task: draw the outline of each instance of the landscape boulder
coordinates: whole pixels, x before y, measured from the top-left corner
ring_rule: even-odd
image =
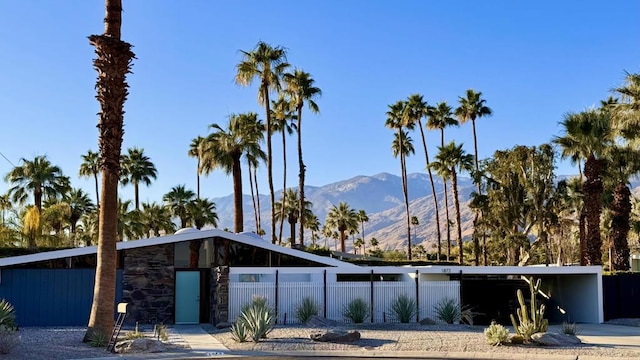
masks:
[[[338,343],[347,342],[353,342],[358,340],[361,338],[361,334],[355,330],[350,331],[332,330],[328,330],[324,331],[317,331],[310,334],[310,339],[314,341],[325,342],[340,342]]]
[[[139,339],[126,340],[118,342],[115,346],[114,351],[117,353],[156,353],[165,351],[165,345],[161,341],[153,339],[147,338],[137,338]]]
[[[564,334],[556,333],[547,332],[543,333],[537,333],[532,335],[531,338],[532,342],[542,345],[549,346],[555,346],[559,347],[568,346],[572,346],[581,344],[581,340],[573,335]]]
[[[323,317],[315,315],[314,315],[309,318],[305,324],[306,325],[310,327],[333,327],[337,326],[337,321],[329,319],[327,319]]]
[[[428,317],[425,318],[419,321],[419,324],[422,325],[437,325],[437,322],[432,319]]]

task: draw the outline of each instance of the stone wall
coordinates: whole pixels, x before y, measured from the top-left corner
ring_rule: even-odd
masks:
[[[174,244],[166,244],[125,250],[123,273],[123,301],[128,303],[126,323],[131,324],[138,322],[142,324],[153,324],[157,323],[172,324],[174,320],[175,281],[174,276]]]
[[[211,280],[211,319],[212,324],[224,323],[228,322],[229,294],[229,266],[218,266],[211,269],[212,273]]]

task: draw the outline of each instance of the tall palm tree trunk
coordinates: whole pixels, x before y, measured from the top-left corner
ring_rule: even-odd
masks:
[[[240,158],[241,154],[236,154],[238,155],[234,155],[232,171],[233,182],[234,192],[234,232],[239,233],[243,232],[243,214],[242,191],[242,180],[241,165]]]
[[[585,173],[586,179],[583,185],[585,201],[585,206],[587,229],[586,240],[586,265],[602,265],[601,254],[602,241],[600,232],[601,200],[603,189],[601,170],[603,165],[602,161],[590,155],[585,164]]]
[[[266,135],[267,149],[267,169],[268,183],[270,194],[271,223],[270,229],[272,240],[272,244],[276,244],[276,230],[275,207],[275,198],[273,180],[272,148],[272,143],[271,132],[272,126],[269,106],[269,90],[265,83],[262,86],[263,96],[265,104],[266,120],[266,129],[267,137]]]
[[[401,162],[402,180],[402,184],[404,199],[406,215],[407,233],[408,259],[410,260],[412,259],[411,238],[411,231],[410,217],[408,196],[408,192],[407,179],[405,158],[403,153],[401,153]]]
[[[100,202],[98,182],[98,173],[94,173],[95,186],[96,196],[96,205],[99,209],[100,205]]]
[[[479,264],[479,254],[480,250],[479,239],[476,231],[480,215],[480,211],[476,211],[473,222],[474,226],[473,240],[474,256],[474,263],[477,267]],[[478,151],[477,148],[477,141],[475,123],[475,119],[472,118],[472,127],[474,143],[474,159],[476,174],[479,172]],[[478,179],[477,186],[478,195],[482,195],[480,179]]]
[[[456,212],[457,234],[457,238],[459,249],[459,264],[463,265],[463,247],[461,229],[461,218],[459,200],[458,196],[457,177],[455,170],[451,173],[452,179],[452,184],[454,199],[454,203]]]
[[[362,254],[365,255],[366,253],[366,243],[365,234],[364,221],[361,222],[362,234],[362,244],[363,250]],[[312,239],[313,237],[313,232],[312,234]]]
[[[302,145],[302,131],[301,127],[302,119],[302,104],[298,105],[297,142],[298,149],[299,171],[299,212],[298,216],[299,226],[299,231],[300,245],[303,246],[304,244],[304,210],[305,194],[304,190],[305,176],[306,168],[303,161]]]
[[[258,215],[257,208],[256,199],[254,189],[254,185],[252,175],[252,167],[250,162],[247,163],[248,167],[248,176],[250,185],[250,189],[252,200],[252,204],[254,212],[254,218],[256,225],[256,233],[258,233],[259,229]]]
[[[253,175],[256,193],[257,214],[257,228],[258,234],[262,235],[261,220],[261,213],[260,200],[258,183],[257,178],[257,169],[255,166],[253,169]]]
[[[628,242],[628,235],[630,227],[629,219],[632,207],[630,199],[631,195],[629,187],[624,183],[619,183],[615,188],[613,193],[614,197],[612,207],[613,216],[611,228],[611,235],[610,270],[624,271],[629,270],[629,260],[630,252]]]
[[[442,177],[443,183],[444,196],[445,204],[446,226],[447,236],[446,235],[447,245],[447,261],[449,261],[451,254],[451,243],[450,226],[450,222],[449,205],[448,198],[447,179],[444,177]],[[444,129],[441,129],[441,147],[444,147]]]
[[[433,197],[435,211],[436,221],[437,241],[438,261],[440,261],[441,249],[441,232],[440,227],[439,208],[438,204],[437,195],[435,189],[432,172],[430,167],[430,163],[426,143],[426,141],[421,121],[418,121],[421,135],[422,139],[423,148],[426,162],[426,167],[430,181],[432,195]]]
[[[283,191],[282,196],[283,210],[284,208],[284,204],[286,204],[286,188],[287,190],[286,181],[287,168],[286,151],[285,127],[283,124],[282,133],[283,159]],[[284,216],[280,220],[278,236],[278,244],[281,244],[282,238],[284,220]]]
[[[133,183],[134,187],[134,191],[135,207],[136,210],[139,210],[139,187],[137,182],[135,182]]]
[[[289,215],[288,220],[290,226],[291,238],[290,246],[294,248],[296,236],[295,231],[296,231],[295,226],[297,219],[294,217]]]
[[[345,230],[339,230],[339,235],[341,247],[341,251],[344,252],[346,252],[345,241]]]
[[[96,274],[92,306],[85,341],[93,330],[98,331],[105,335],[110,334],[114,319],[117,249],[116,251],[117,229],[118,189],[120,165],[120,156],[123,132],[123,106],[127,96],[126,74],[130,72],[130,62],[134,57],[130,44],[120,40],[121,17],[122,5],[121,0],[106,0],[105,35],[91,35],[89,39],[98,57],[94,61],[94,66],[98,72],[97,89],[97,98],[101,106],[99,117],[99,145],[101,156],[102,184],[102,204],[100,208]]]
[[[200,199],[200,169],[201,165],[200,161],[200,157],[198,154],[197,159],[197,199]]]

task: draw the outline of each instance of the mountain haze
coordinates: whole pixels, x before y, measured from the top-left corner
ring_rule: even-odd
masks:
[[[359,176],[318,187],[306,185],[305,192],[307,199],[313,203],[313,211],[323,225],[329,211],[333,205],[338,205],[340,201],[346,202],[355,210],[365,210],[369,218],[365,225],[366,248],[370,246],[369,241],[374,236],[379,242],[379,247],[383,249],[399,249],[406,250],[406,222],[403,196],[400,177],[386,172],[371,176]],[[412,245],[422,244],[429,251],[437,242],[437,232],[435,222],[435,210],[428,175],[419,173],[408,174],[408,190],[411,216],[417,216],[420,225],[411,230]],[[471,179],[462,177],[458,179],[459,186],[463,233],[466,241],[471,238],[473,214],[467,206],[474,187]],[[216,203],[219,219],[218,228],[233,228],[233,195],[212,199]],[[439,205],[443,249],[446,249],[446,235],[443,187],[441,179],[434,177],[435,187]],[[244,227],[245,231],[255,231],[255,223],[251,195],[243,195]],[[260,193],[261,220],[262,228],[267,232],[270,227],[269,194]],[[448,187],[450,220],[455,221],[455,212],[450,183]],[[283,240],[289,237],[289,225],[285,222],[283,229]],[[451,228],[451,239],[454,243],[456,239],[455,224]],[[347,242],[347,251],[353,251],[353,243],[350,238]],[[333,249],[335,245],[334,239],[328,239],[326,244]],[[310,244],[310,232],[305,234],[305,244]],[[325,239],[321,236],[318,244],[325,245]],[[282,190],[276,192],[275,198],[280,199]],[[271,239],[270,234],[265,234],[264,239]]]

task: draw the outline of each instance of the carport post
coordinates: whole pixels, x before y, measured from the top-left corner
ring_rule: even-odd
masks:
[[[279,273],[277,269],[275,272],[275,315],[275,322],[278,323],[278,293],[279,277]]]
[[[415,272],[416,274],[415,281],[415,285],[416,305],[416,321],[418,322],[420,321],[419,316],[420,316],[419,313],[420,308],[419,307],[419,271],[417,270]]]
[[[370,281],[370,320],[372,324],[374,321],[374,283],[373,279],[374,275],[374,270],[371,270]]]
[[[327,272],[326,268],[323,272],[323,305],[324,309],[323,310],[323,315],[325,319],[327,316]]]

